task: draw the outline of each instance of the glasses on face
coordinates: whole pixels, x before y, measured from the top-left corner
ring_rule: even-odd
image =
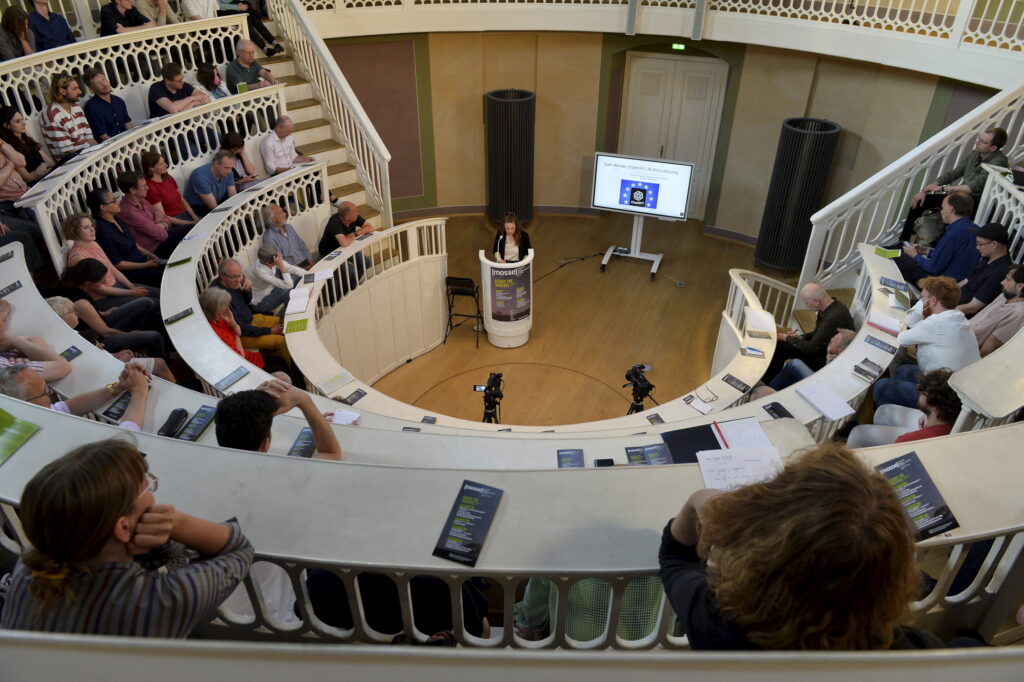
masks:
[[[145,475],[146,481],[146,487],[138,496],[136,501],[142,498],[147,493],[155,493],[158,489],[158,478],[152,473],[147,471]]]
[[[103,205],[117,204],[117,201],[115,197],[112,196],[103,202]]]
[[[986,241],[976,241],[976,246],[979,248],[994,243],[990,240]]]
[[[31,403],[40,398],[45,396],[49,397],[49,392],[48,389],[35,396],[30,397],[25,399],[25,401]]]
[[[223,278],[233,280],[242,278],[243,274],[241,273],[237,273],[239,274],[222,274]]]

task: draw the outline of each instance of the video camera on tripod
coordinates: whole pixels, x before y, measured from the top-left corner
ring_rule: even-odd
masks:
[[[650,365],[639,364],[635,364],[625,373],[625,378],[627,382],[623,387],[632,386],[632,403],[626,415],[637,413],[644,410],[643,403],[644,399],[650,399],[656,406],[658,402],[649,395],[655,387],[645,376],[645,372],[652,369]]]
[[[483,393],[484,409],[482,422],[486,423],[500,423],[499,419],[500,409],[500,402],[503,397],[503,374],[491,372],[486,385],[475,385],[473,390]]]

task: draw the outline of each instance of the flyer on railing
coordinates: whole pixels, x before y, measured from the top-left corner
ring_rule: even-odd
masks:
[[[464,479],[461,489],[449,514],[433,552],[434,556],[470,566],[475,566],[503,493],[501,489]]]
[[[921,541],[959,527],[958,522],[914,450],[904,455],[875,466],[876,470],[892,485],[916,531],[915,540]]]

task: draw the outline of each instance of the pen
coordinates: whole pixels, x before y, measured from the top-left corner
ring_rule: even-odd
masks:
[[[728,449],[729,447],[728,443],[717,421],[713,421],[712,424],[720,439],[725,448]]]

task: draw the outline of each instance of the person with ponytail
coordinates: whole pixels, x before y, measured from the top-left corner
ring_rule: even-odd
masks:
[[[42,468],[27,484],[21,498],[20,517],[30,545],[16,565],[0,621],[0,629],[153,637],[185,637],[234,590],[249,571],[254,551],[234,520],[221,524],[194,517],[166,504],[156,504],[157,477],[150,473],[144,456],[128,440],[114,439],[82,445]],[[199,558],[188,561],[188,549],[198,553]]]

